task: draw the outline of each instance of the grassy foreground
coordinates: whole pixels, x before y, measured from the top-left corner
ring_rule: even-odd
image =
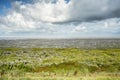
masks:
[[[69,48],[0,48],[0,80],[120,80],[120,49],[87,49]]]

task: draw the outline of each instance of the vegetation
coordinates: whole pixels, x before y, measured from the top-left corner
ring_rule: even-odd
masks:
[[[120,49],[88,49],[70,48],[0,48],[0,80],[10,80],[14,79],[15,80],[120,80]]]

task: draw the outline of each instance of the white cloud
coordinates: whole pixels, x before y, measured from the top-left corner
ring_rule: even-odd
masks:
[[[78,25],[80,26],[75,27],[72,32],[74,33],[74,32],[87,31],[86,29],[88,29],[84,26]]]
[[[97,33],[95,34],[100,33],[109,33],[107,34],[114,32],[120,32],[120,18],[111,18],[113,19],[108,19],[99,21],[85,22],[82,23],[77,26],[73,29],[74,32],[78,32],[85,31],[89,33],[89,32],[92,33]]]
[[[25,5],[20,2],[14,2],[13,5],[13,11],[17,11],[17,12],[22,14],[25,18],[31,19],[31,18],[35,20],[35,21],[50,22],[50,23],[55,22],[64,22],[76,20],[80,20],[82,21],[94,18],[95,19],[100,18],[104,18],[113,17],[113,15],[117,16],[119,15],[115,15],[114,11],[120,10],[120,5],[119,7],[120,0],[113,0],[115,1],[111,0],[71,0],[67,5],[66,2],[63,0],[59,0],[55,3],[57,4],[51,3],[46,3],[48,1],[52,1],[54,0],[37,0],[37,2],[33,4],[25,4]],[[45,2],[43,1],[47,1]]]
[[[95,33],[96,35],[96,32],[102,32],[107,34],[114,32],[120,32],[120,27],[119,29],[120,23],[120,18],[113,18],[120,16],[116,13],[114,12],[120,12],[120,5],[119,7],[120,0],[72,0],[68,3],[67,3],[63,0],[57,0],[59,1],[55,3],[51,3],[49,2],[50,0],[41,0],[35,0],[37,1],[33,4],[22,4],[22,2],[19,2],[17,1],[12,4],[12,7],[5,16],[0,16],[0,33],[3,32],[7,34],[19,32],[33,33],[37,33],[39,35],[49,33],[59,34],[63,35],[67,33],[73,36],[73,34],[77,32],[79,34]],[[90,20],[90,22],[84,22],[87,21]],[[104,19],[100,21],[99,20],[99,19]],[[112,19],[107,19],[110,18]],[[103,20],[106,19],[108,20]]]

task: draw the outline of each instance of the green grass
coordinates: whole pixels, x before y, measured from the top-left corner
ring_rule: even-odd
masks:
[[[87,49],[69,48],[0,48],[0,73],[3,73],[2,78],[1,76],[0,80],[11,80],[12,78],[16,78],[13,80],[34,80],[38,79],[39,80],[41,77],[41,80],[93,80],[93,78],[96,80],[120,80],[120,49]],[[29,76],[28,74],[29,72]],[[95,74],[95,78],[94,76]]]

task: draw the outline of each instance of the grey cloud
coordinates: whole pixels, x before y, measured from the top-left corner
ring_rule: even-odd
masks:
[[[72,4],[72,9],[70,9],[71,11],[71,15],[70,13],[71,17],[72,15],[71,20],[75,21],[73,20],[84,21],[99,20],[110,18],[116,17],[120,17],[120,4],[119,6],[120,0],[78,0],[80,1],[76,0],[71,0]]]

